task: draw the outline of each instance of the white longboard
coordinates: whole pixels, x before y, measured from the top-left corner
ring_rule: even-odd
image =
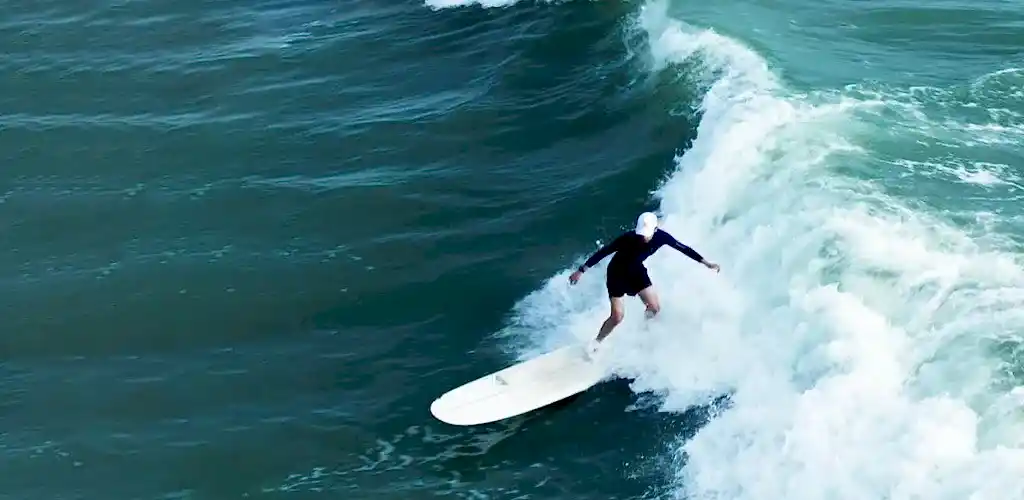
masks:
[[[462,426],[484,424],[523,414],[559,401],[586,390],[600,382],[604,377],[605,373],[600,364],[591,359],[581,345],[569,345],[474,380],[443,394],[431,404],[430,411],[438,419],[449,424]]]

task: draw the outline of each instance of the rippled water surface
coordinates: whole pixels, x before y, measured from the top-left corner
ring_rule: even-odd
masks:
[[[433,498],[694,499],[1024,498],[1020,376],[1024,264],[1021,260],[1024,8],[1011,2],[823,3],[811,10],[792,2],[542,2],[434,0],[422,2],[150,2],[4,2],[0,31],[0,218],[5,242],[0,253],[0,454],[6,466],[0,490],[11,499]],[[663,215],[664,228],[723,266],[717,276],[666,249],[647,261],[664,306],[661,316],[646,324],[635,300],[610,345],[617,378],[557,407],[493,425],[459,429],[434,420],[426,408],[441,392],[518,360],[593,335],[608,311],[600,266],[570,289],[569,271],[649,208]]]

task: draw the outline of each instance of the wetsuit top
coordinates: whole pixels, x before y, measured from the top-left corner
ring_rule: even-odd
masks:
[[[660,247],[667,245],[677,250],[698,262],[703,262],[703,257],[690,247],[678,241],[670,234],[660,229],[656,229],[650,241],[644,241],[642,236],[631,231],[624,233],[608,244],[599,249],[580,267],[581,272],[594,266],[608,255],[614,253],[608,268],[608,272],[619,272],[634,269],[644,269],[643,261],[655,253]]]

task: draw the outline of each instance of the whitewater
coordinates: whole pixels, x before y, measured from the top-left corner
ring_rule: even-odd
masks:
[[[982,237],[950,221],[943,213],[886,191],[885,180],[853,177],[845,172],[885,164],[908,165],[909,160],[881,160],[863,138],[884,127],[958,137],[966,144],[991,143],[994,137],[1016,136],[1023,128],[974,126],[943,132],[948,123],[904,96],[855,88],[801,95],[787,90],[760,55],[735,40],[669,17],[665,2],[648,2],[636,13],[635,28],[643,32],[646,72],[688,72],[684,81],[704,88],[697,140],[677,157],[675,170],[654,192],[664,228],[723,267],[718,276],[671,252],[661,252],[647,261],[664,307],[658,318],[645,323],[639,301],[628,302],[626,321],[609,337],[608,359],[636,393],[657,395],[659,411],[680,412],[728,393],[728,403],[694,436],[671,445],[676,483],[670,495],[680,498],[747,500],[945,499],[1024,499],[1024,429],[1019,408],[1024,399],[1009,352],[1017,348],[1024,330],[1024,273],[1017,246],[1009,238],[989,232]],[[519,360],[593,335],[608,312],[601,267],[570,288],[567,269],[517,304],[515,322],[503,333]],[[969,171],[958,165],[948,167],[965,182],[1014,184],[1009,175],[979,164]],[[442,2],[431,7],[459,7],[469,3]],[[897,123],[885,125],[881,117],[898,116]],[[505,6],[515,2],[488,2],[483,6]],[[978,220],[993,214],[978,210]]]

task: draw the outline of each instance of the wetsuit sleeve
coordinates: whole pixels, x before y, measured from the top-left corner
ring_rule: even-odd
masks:
[[[592,267],[609,255],[617,251],[621,245],[622,235],[621,235],[608,244],[602,247],[587,259],[587,261],[578,269],[583,272]]]
[[[680,242],[670,235],[665,233],[668,245],[684,254],[699,263],[703,263],[704,261],[703,257],[696,251],[690,247]]]

